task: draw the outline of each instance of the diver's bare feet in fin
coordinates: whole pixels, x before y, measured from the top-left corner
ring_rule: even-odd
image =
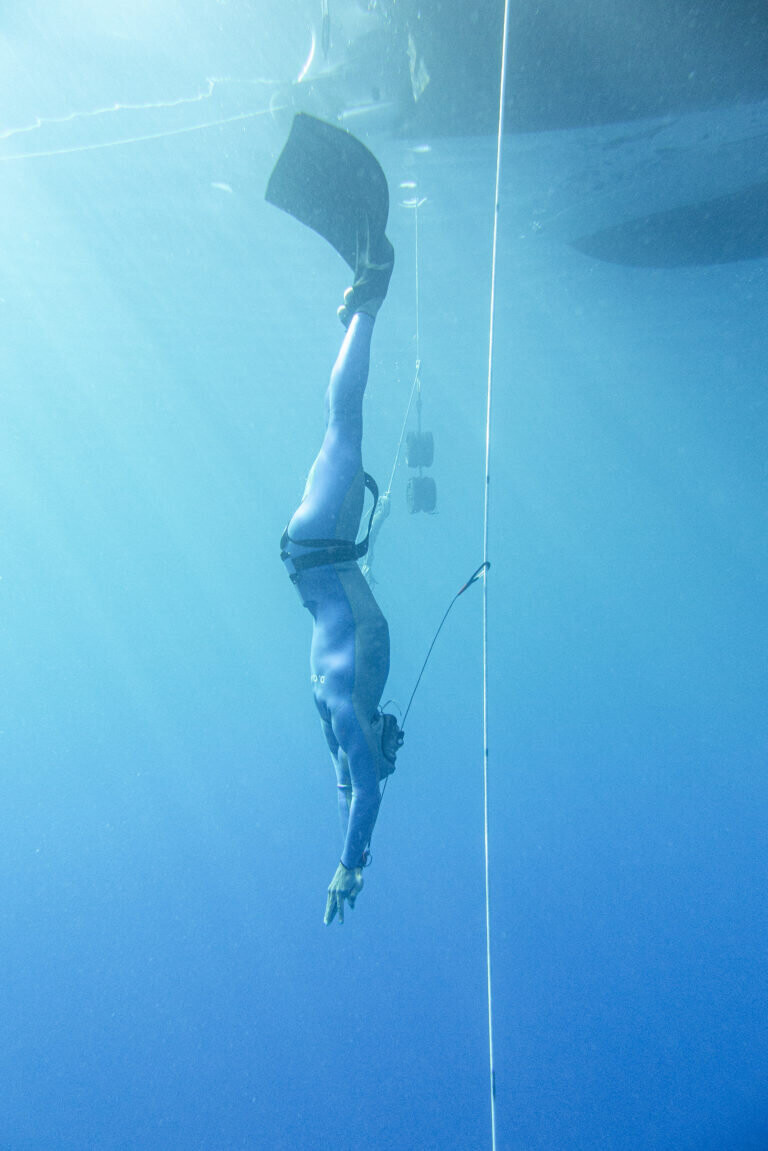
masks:
[[[347,131],[301,112],[294,117],[290,134],[270,176],[265,199],[316,232],[330,243],[354,273],[353,285],[347,292],[339,316],[346,328],[355,312],[364,311],[374,319],[386,295],[394,262],[393,248],[385,234],[389,209],[389,192],[386,177],[378,161],[364,145]]]
[[[342,324],[347,328],[355,312],[364,312],[374,319],[386,296],[394,264],[394,250],[386,235],[382,235],[375,247],[371,241],[367,219],[364,224],[358,231],[358,254],[356,263],[354,284],[344,292],[344,304],[339,308],[337,313]]]

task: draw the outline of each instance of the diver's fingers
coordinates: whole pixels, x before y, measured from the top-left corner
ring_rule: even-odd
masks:
[[[337,906],[339,919],[339,923],[341,926],[344,922],[344,897],[343,893],[339,892],[337,894]]]
[[[329,925],[333,920],[337,911],[335,893],[329,892],[328,894],[324,919],[324,924]]]

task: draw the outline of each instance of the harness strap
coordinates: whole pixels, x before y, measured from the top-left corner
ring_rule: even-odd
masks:
[[[290,575],[294,581],[296,573],[316,567],[358,560],[367,553],[373,520],[379,498],[378,486],[372,476],[364,472],[365,487],[372,493],[373,503],[369,518],[365,537],[359,542],[331,539],[307,539],[295,540],[290,537],[286,528],[280,541],[282,561],[289,561],[295,571]],[[318,550],[311,554],[297,556],[291,555],[286,549],[289,543]]]

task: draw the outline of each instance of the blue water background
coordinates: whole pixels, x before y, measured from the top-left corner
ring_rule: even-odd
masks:
[[[382,809],[364,893],[342,929],[322,927],[325,891],[339,855],[334,782],[308,692],[309,621],[277,560],[277,542],[322,434],[322,396],[340,332],[333,314],[348,277],[336,254],[261,198],[286,127],[261,115],[196,132],[211,102],[45,125],[3,140],[0,228],[0,526],[2,921],[0,1146],[6,1151],[233,1150],[479,1151],[489,1146],[483,883],[481,591],[475,587],[455,607],[413,708],[405,747]],[[659,271],[596,263],[572,249],[557,223],[583,192],[583,162],[602,155],[594,136],[568,133],[508,140],[501,212],[491,474],[490,678],[491,864],[499,1149],[757,1151],[768,1146],[766,1074],[766,450],[765,261]],[[408,516],[401,470],[376,556],[377,592],[393,632],[391,694],[404,703],[445,604],[481,559],[494,140],[373,140],[390,177],[397,273],[377,326],[366,414],[366,467],[386,480],[415,369],[414,209],[401,206],[400,181],[417,181],[420,209],[420,330],[425,424],[435,435],[439,515]],[[64,97],[55,77],[20,89],[17,125],[71,105],[99,110],[110,97],[105,61]],[[183,74],[146,68],[146,101],[196,89]],[[235,89],[210,119],[260,108],[258,93]]]

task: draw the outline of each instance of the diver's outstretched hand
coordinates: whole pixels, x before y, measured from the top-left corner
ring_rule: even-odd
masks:
[[[348,901],[351,908],[354,908],[356,899],[364,885],[362,868],[348,869],[340,862],[329,886],[324,921],[326,925],[330,924],[338,913],[339,923],[344,924],[344,901]]]

